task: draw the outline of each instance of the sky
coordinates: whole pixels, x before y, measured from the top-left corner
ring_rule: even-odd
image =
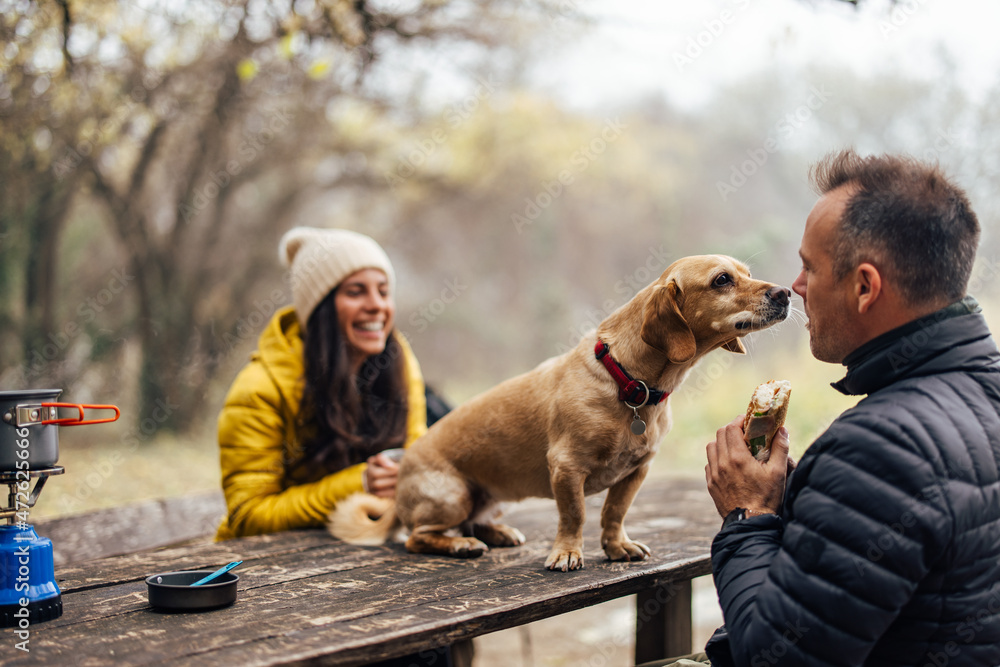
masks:
[[[553,56],[535,68],[530,78],[541,89],[551,93],[572,108],[593,109],[652,94],[661,94],[680,108],[697,108],[718,86],[769,66],[778,69],[814,62],[825,64],[840,63],[862,74],[889,68],[920,78],[933,79],[942,75],[940,52],[954,60],[961,83],[975,98],[1000,77],[1000,40],[996,40],[995,27],[1000,24],[1000,4],[978,0],[901,0],[894,7],[886,0],[863,0],[860,10],[837,0],[567,0],[564,2],[592,19],[592,26],[581,34],[575,23],[561,17],[552,20]]]

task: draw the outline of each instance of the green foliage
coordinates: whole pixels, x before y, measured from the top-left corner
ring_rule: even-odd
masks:
[[[269,313],[290,301],[290,290],[274,254],[278,238],[292,224],[347,227],[369,233],[386,246],[400,277],[397,323],[411,339],[429,379],[458,401],[567,349],[681,255],[722,252],[749,261],[756,276],[789,286],[799,269],[796,253],[805,216],[815,200],[804,178],[809,164],[826,151],[853,143],[863,150],[904,150],[938,159],[971,186],[985,229],[976,296],[997,295],[998,241],[992,231],[992,195],[999,177],[996,91],[982,103],[966,99],[949,80],[927,84],[890,72],[858,77],[840,68],[769,69],[731,84],[694,112],[649,99],[605,113],[569,111],[522,81],[519,67],[534,54],[530,36],[550,37],[559,2],[468,2],[455,12],[449,3],[425,2],[387,8],[375,3],[294,3],[295,10],[264,3],[163,4],[146,13],[130,5],[101,0],[74,4],[69,27],[54,3],[0,3],[0,306],[0,379],[5,387],[61,386],[67,394],[120,403],[137,423],[163,398],[180,405],[169,428],[188,429],[208,440],[224,389],[250,353]],[[755,367],[769,377],[787,349],[801,349],[803,337],[790,322],[779,334],[759,333],[751,353]],[[714,402],[691,404],[697,436],[677,420],[680,438],[697,438],[730,418]],[[830,91],[803,122],[787,123],[817,88]],[[737,407],[757,378],[748,370],[730,398]],[[451,66],[449,87],[428,88],[425,78]],[[439,52],[449,54],[426,72],[411,63]],[[805,414],[829,414],[818,398]],[[796,389],[796,404],[812,400]]]

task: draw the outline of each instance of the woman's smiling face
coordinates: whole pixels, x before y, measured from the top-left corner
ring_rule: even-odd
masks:
[[[395,306],[386,274],[378,269],[369,268],[358,271],[350,275],[338,286],[335,297],[335,305],[342,332],[348,343],[354,372],[357,372],[364,360],[383,351],[394,324]]]

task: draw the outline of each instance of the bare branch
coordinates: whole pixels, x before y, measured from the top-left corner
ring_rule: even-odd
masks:
[[[68,72],[73,72],[74,61],[68,50],[68,43],[72,21],[70,9],[68,0],[56,0],[58,4],[62,7],[62,30],[63,32],[62,47],[63,56],[65,60]]]

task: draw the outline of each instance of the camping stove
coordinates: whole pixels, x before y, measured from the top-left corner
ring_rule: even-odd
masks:
[[[61,594],[55,579],[52,543],[48,538],[40,537],[28,522],[28,510],[34,506],[48,477],[64,474],[64,467],[55,465],[58,455],[58,427],[110,422],[118,419],[121,410],[112,405],[89,405],[53,402],[62,390],[0,391],[0,484],[8,487],[7,506],[0,508],[0,520],[6,519],[6,525],[0,525],[0,627],[17,627],[25,630],[29,625],[60,617],[62,610]],[[84,420],[84,408],[113,410],[115,416],[96,420]],[[78,416],[60,418],[58,408],[68,408],[78,411]]]
[[[65,473],[62,465],[39,469],[0,472],[0,483],[8,487],[7,506],[0,510],[0,519],[6,519],[6,525],[0,525],[0,627],[22,627],[59,617],[62,613],[61,593],[55,580],[52,544],[50,539],[39,536],[28,522],[28,508],[33,507],[47,479],[51,476]],[[29,493],[31,478],[37,480]]]

